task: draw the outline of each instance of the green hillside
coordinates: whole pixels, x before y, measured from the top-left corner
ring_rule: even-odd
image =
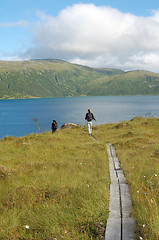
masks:
[[[107,69],[93,68],[70,63],[60,60],[51,59],[53,60],[44,60],[18,61],[0,61],[0,99],[11,98],[55,97],[73,96],[90,95],[125,95],[148,94],[159,94],[159,74],[146,71],[136,71],[126,72],[116,69]]]
[[[149,94],[159,94],[159,74],[146,71],[129,71],[131,72],[126,72],[123,74],[119,74],[115,76],[106,76],[98,80],[96,80],[83,86],[83,91],[84,91],[86,95],[128,95]]]

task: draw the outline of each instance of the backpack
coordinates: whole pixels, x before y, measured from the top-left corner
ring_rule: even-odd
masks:
[[[93,117],[92,119],[92,113],[88,113],[87,118],[88,121],[92,121]]]

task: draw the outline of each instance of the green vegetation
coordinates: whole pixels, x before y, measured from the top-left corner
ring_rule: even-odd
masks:
[[[118,70],[114,70],[108,69],[104,71],[104,70],[97,69],[97,70],[90,68],[72,64],[63,61],[57,60],[33,60],[35,61],[12,62],[8,62],[0,61],[0,99],[9,98],[19,98],[42,97],[54,97],[75,96],[84,95],[84,92],[82,92],[82,86],[107,74],[112,75],[122,71]]]
[[[96,138],[107,142],[111,142],[115,147],[117,155],[125,176],[129,185],[133,206],[133,213],[137,223],[138,233],[137,231],[138,237],[141,237],[145,240],[159,240],[159,137],[159,118],[147,118],[137,117],[127,122],[127,121],[117,124],[112,124],[102,125],[98,127],[98,132],[95,134]]]
[[[110,69],[90,68],[90,67],[73,64],[60,60],[43,60],[21,61],[14,62],[10,61],[0,61],[0,99],[15,98],[21,98],[54,97],[77,96],[86,95],[90,96],[103,95],[126,95],[149,94],[159,94],[159,74],[146,71],[134,71],[126,72],[116,69]]]
[[[0,239],[51,239],[100,239],[104,232],[107,216],[108,218],[109,194],[109,176],[108,163],[106,156],[105,144],[93,141],[81,127],[77,129],[63,129],[54,134],[49,133],[29,135],[21,138],[7,137],[0,141],[0,223]]]
[[[84,91],[86,95],[137,95],[142,94],[140,95],[149,94],[159,94],[159,74],[146,71],[132,71],[130,72],[125,72],[124,74],[120,74],[113,76],[104,76],[104,77],[94,81],[88,83],[88,84],[84,85],[83,90]]]
[[[159,240],[159,142],[158,138],[159,134],[159,118],[148,118],[136,117],[130,121],[126,121],[116,124],[107,124],[98,126],[93,128],[93,134],[96,139],[96,141],[89,137],[86,128],[82,127],[71,129],[60,129],[55,135],[48,132],[41,134],[33,134],[22,138],[6,137],[0,141],[0,188],[0,213],[0,226],[1,230],[0,235],[0,239],[84,239],[102,239],[108,215],[109,195],[109,186],[110,182],[109,178],[108,161],[105,144],[110,142],[114,145],[121,166],[128,183],[133,205],[133,214],[136,220],[137,226],[137,235],[145,240]]]

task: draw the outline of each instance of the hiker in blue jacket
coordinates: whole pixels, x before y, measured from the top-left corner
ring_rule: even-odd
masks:
[[[88,109],[88,112],[86,113],[85,120],[87,120],[87,124],[89,136],[90,135],[92,134],[92,120],[95,120],[96,122],[96,119],[93,114],[92,112],[91,114],[91,109]]]

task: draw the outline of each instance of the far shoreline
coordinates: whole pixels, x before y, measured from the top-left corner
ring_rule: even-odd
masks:
[[[60,98],[67,98],[82,97],[121,97],[119,96],[124,97],[124,96],[126,97],[131,96],[129,97],[136,96],[159,96],[159,94],[134,94],[130,95],[127,94],[123,95],[81,95],[77,96],[79,95],[75,96],[60,96],[52,97],[54,96],[50,97],[33,97],[35,96],[20,98],[9,97],[7,98],[0,98],[0,102],[2,100],[20,100],[39,99]]]

